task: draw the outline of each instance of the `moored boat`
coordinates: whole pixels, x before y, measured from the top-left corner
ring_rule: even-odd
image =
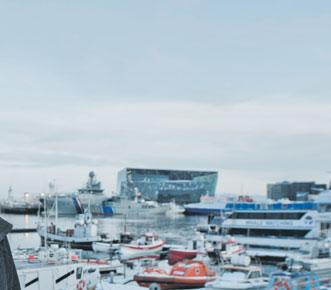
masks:
[[[159,255],[165,242],[162,240],[156,235],[152,233],[147,233],[139,239],[130,243],[121,245],[119,253],[120,253],[121,260],[128,260],[143,257],[147,257],[152,256]]]
[[[148,287],[152,290],[184,289],[190,289],[203,288],[207,282],[213,281],[216,277],[215,273],[210,271],[204,263],[200,261],[186,261],[175,264],[169,272],[159,268],[147,268],[141,273],[135,275],[134,280],[141,286]]]
[[[61,246],[68,247],[75,249],[89,250],[92,251],[93,249],[92,245],[96,242],[102,242],[103,238],[98,233],[97,221],[92,219],[91,214],[87,211],[83,214],[78,216],[73,229],[68,229],[64,231],[59,228],[55,224],[47,225],[38,225],[37,231],[41,238],[42,246],[46,244],[57,244]]]
[[[268,278],[263,276],[262,271],[262,267],[257,265],[250,265],[251,260],[248,256],[238,255],[231,258],[231,264],[224,265],[222,268],[222,272],[218,278],[214,281],[206,284],[206,289],[211,290],[225,290],[248,289],[246,290],[265,289],[268,285]]]
[[[197,257],[198,251],[193,249],[179,248],[173,248],[168,251],[168,253],[167,257],[169,265],[173,265],[180,261],[186,260],[187,259],[191,260]]]

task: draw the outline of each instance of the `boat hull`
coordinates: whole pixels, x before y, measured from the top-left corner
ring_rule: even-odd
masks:
[[[23,208],[7,207],[1,207],[1,211],[2,213],[13,214],[31,214],[35,215],[37,214],[39,209],[38,207],[34,208],[26,208],[28,207]]]
[[[177,289],[192,289],[203,288],[207,282],[214,280],[209,277],[177,277],[165,275],[156,276],[154,275],[134,275],[134,279],[140,286],[144,287],[148,287],[153,284],[154,285],[158,285],[160,290]]]
[[[146,246],[126,245],[122,245],[120,249],[120,256],[122,260],[128,260],[143,257],[147,257],[156,256],[160,254],[162,250],[164,243],[163,241],[159,243],[158,244]]]
[[[65,241],[54,239],[47,238],[47,245],[56,244],[60,246],[58,247],[62,247],[74,249],[79,249],[87,251],[93,251],[93,243],[88,241],[89,242],[85,242]],[[45,238],[43,237],[41,237],[41,245],[44,246],[45,246]]]
[[[185,259],[193,259],[197,256],[197,252],[196,250],[178,249],[170,249],[168,253],[168,261],[169,265],[173,265],[180,261],[182,261]]]

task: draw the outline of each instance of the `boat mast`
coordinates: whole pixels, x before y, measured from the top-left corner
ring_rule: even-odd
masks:
[[[45,222],[44,229],[45,227],[44,243],[45,248],[47,249],[47,212],[46,199],[47,197],[45,193],[44,195],[44,208]]]

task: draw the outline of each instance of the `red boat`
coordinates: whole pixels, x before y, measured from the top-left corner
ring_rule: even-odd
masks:
[[[183,262],[179,262],[173,266],[169,273],[159,268],[149,268],[144,270],[141,274],[135,274],[134,279],[141,287],[148,287],[152,290],[184,289],[188,289],[203,288],[207,282],[212,281],[216,279],[216,275],[214,272],[210,272],[204,263],[200,261],[187,261]]]
[[[177,263],[186,259],[192,260],[193,259],[197,256],[198,250],[175,248],[174,249],[170,249],[167,256],[169,265],[173,265]]]

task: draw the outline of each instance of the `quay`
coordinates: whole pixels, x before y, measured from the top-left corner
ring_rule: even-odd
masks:
[[[37,232],[37,229],[35,228],[13,228],[10,233],[32,233]]]

